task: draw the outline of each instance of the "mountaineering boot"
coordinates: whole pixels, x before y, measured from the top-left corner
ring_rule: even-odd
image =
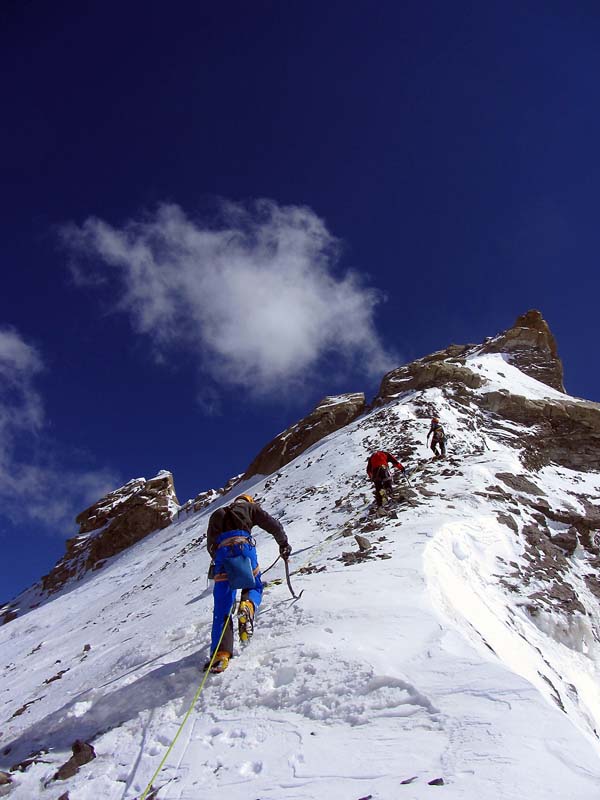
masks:
[[[211,673],[221,673],[228,667],[230,658],[230,653],[223,651],[218,651],[212,666],[210,670]]]
[[[225,651],[217,651],[211,668],[211,659],[209,658],[204,665],[203,670],[205,673],[210,668],[210,673],[220,673],[224,671],[229,664],[231,654]]]
[[[381,488],[383,489],[378,490],[379,500],[379,505],[382,506],[386,504],[388,499],[387,493],[386,493],[385,489]]]
[[[239,638],[242,643],[247,643],[253,634],[254,604],[249,600],[242,600],[239,605],[238,614],[238,626]]]

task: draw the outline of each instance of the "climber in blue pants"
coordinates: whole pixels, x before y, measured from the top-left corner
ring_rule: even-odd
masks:
[[[241,495],[230,505],[219,509],[210,516],[207,534],[207,548],[214,562],[214,586],[213,593],[214,605],[211,641],[211,657],[217,650],[211,672],[221,672],[227,668],[233,651],[233,628],[231,614],[238,587],[243,589],[238,611],[238,629],[240,641],[247,642],[253,633],[255,615],[262,599],[263,588],[255,545],[250,533],[253,526],[257,525],[274,536],[279,546],[281,556],[287,561],[291,551],[285,532],[280,523],[261,508],[250,495]]]
[[[219,643],[224,621],[230,612],[236,596],[236,590],[231,587],[225,565],[225,561],[236,556],[249,557],[254,581],[254,586],[242,590],[242,602],[251,601],[254,607],[255,614],[262,600],[263,586],[254,541],[246,531],[235,530],[223,533],[217,540],[217,548],[214,558],[215,583],[213,592],[214,604],[214,611],[211,644],[211,653],[215,650]]]

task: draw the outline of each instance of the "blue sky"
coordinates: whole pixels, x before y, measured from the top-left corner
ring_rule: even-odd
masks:
[[[596,3],[293,2],[157,3],[11,3],[3,5],[0,54],[2,74],[0,292],[0,534],[4,552],[1,596],[6,600],[50,568],[75,530],[72,518],[105,489],[170,468],[181,501],[242,471],[266,442],[328,394],[362,390],[372,397],[385,369],[455,342],[476,342],[505,328],[528,308],[540,308],[556,335],[570,393],[600,401],[597,357],[598,251],[600,12]]]

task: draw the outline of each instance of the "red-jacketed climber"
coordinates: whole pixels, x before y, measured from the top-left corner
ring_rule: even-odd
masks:
[[[379,450],[373,453],[367,460],[367,471],[368,477],[374,482],[375,497],[377,506],[380,508],[391,494],[392,490],[392,479],[388,464],[391,464],[403,473],[405,472],[404,466],[392,455],[386,451]]]

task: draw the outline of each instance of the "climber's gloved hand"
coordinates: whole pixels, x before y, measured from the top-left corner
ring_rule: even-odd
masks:
[[[286,542],[285,544],[281,544],[279,548],[280,555],[284,561],[288,560],[291,554],[292,550],[291,546]]]

